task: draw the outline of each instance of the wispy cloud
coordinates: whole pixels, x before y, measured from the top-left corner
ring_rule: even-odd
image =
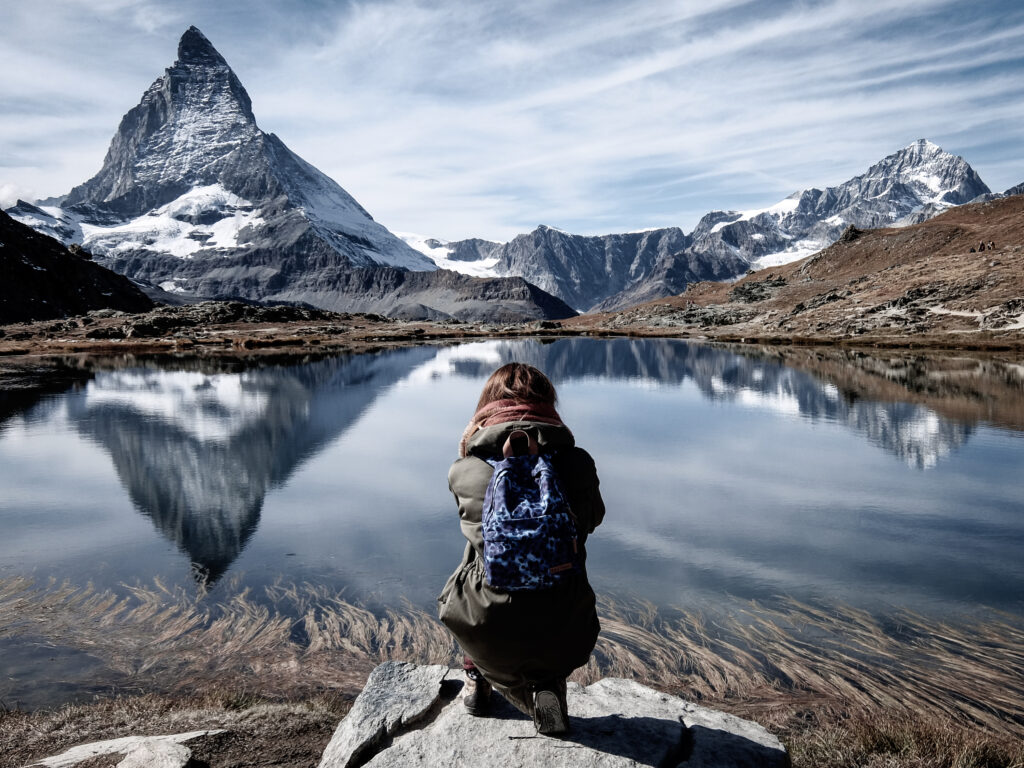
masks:
[[[95,171],[119,117],[173,58],[177,36],[189,23],[199,25],[235,68],[251,93],[261,126],[280,135],[292,148],[340,182],[388,227],[440,236],[505,238],[543,222],[582,232],[604,232],[672,224],[689,227],[708,209],[766,205],[800,188],[838,183],[917,138],[927,137],[966,157],[996,190],[1024,180],[1024,54],[1024,6],[1011,1],[906,0],[897,4],[878,0],[655,2],[540,2],[375,0],[289,4],[227,0],[219,4],[118,0],[84,3],[61,0],[53,10],[18,12],[0,35],[19,63],[19,76],[0,85],[0,103],[16,105],[0,117],[0,147],[23,164],[0,168],[0,181],[48,194],[63,192]],[[76,108],[44,110],[39,104],[71,104]]]

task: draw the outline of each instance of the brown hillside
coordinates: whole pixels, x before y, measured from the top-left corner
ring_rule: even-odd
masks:
[[[933,219],[911,227],[862,231],[850,229],[837,243],[804,260],[755,272],[733,283],[697,283],[680,296],[641,305],[619,313],[582,318],[574,322],[611,329],[640,329],[692,328],[714,336],[803,337],[826,339],[895,337],[964,334],[994,339],[1024,337],[1024,195],[957,207]]]

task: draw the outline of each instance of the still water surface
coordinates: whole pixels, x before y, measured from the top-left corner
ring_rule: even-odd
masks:
[[[229,581],[257,587],[278,580],[325,584],[371,605],[397,605],[403,598],[427,610],[464,548],[445,475],[486,376],[505,361],[526,360],[547,371],[560,391],[560,414],[597,462],[609,515],[589,544],[591,580],[599,591],[670,607],[695,608],[783,596],[881,611],[896,606],[935,615],[969,614],[981,605],[1024,615],[1024,441],[1012,416],[1024,402],[1020,368],[968,361],[959,367],[996,382],[951,387],[961,397],[944,405],[930,371],[916,371],[911,389],[873,399],[853,395],[866,368],[881,382],[899,379],[876,360],[847,371],[830,364],[815,373],[787,366],[773,353],[740,353],[684,341],[567,339],[484,342],[453,347],[420,347],[231,373],[189,365],[100,370],[86,386],[42,399],[0,424],[0,576],[32,575],[108,587],[137,582],[211,585],[214,595]],[[994,388],[1003,404],[984,400]]]

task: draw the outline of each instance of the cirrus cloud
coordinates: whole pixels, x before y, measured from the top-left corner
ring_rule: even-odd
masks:
[[[62,1],[13,11],[0,42],[19,66],[0,85],[0,182],[59,195],[95,172],[120,117],[173,59],[178,34],[190,23],[199,26],[230,62],[250,92],[259,123],[342,184],[387,227],[448,238],[479,236],[502,240],[542,222],[585,234],[674,224],[689,228],[708,209],[766,206],[800,188],[838,183],[917,138],[927,137],[967,159],[996,191],[1024,180],[1024,54],[1024,5],[1007,1],[905,0],[897,4],[876,0],[653,2],[540,2],[368,0],[338,4],[311,0],[299,3],[132,0]]]

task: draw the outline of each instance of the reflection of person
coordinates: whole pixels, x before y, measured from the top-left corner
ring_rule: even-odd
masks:
[[[548,378],[534,367],[516,362],[498,368],[485,383],[476,411],[460,442],[460,457],[449,470],[449,485],[458,503],[461,529],[468,542],[461,564],[448,580],[440,597],[440,619],[454,635],[464,651],[466,678],[463,701],[472,715],[487,714],[492,685],[522,712],[532,716],[542,734],[567,730],[566,676],[589,660],[599,631],[594,595],[583,568],[558,580],[553,588],[512,593],[494,588],[485,581],[481,519],[484,496],[493,471],[485,459],[499,460],[512,431],[525,431],[540,452],[549,456],[577,522],[581,562],[585,563],[585,539],[603,519],[604,509],[594,462],[588,453],[575,446],[573,436],[555,411],[556,392]]]

